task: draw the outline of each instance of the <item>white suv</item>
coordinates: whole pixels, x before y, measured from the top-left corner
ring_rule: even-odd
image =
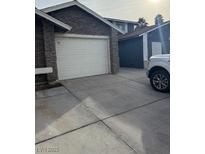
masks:
[[[150,57],[147,72],[147,76],[150,80],[151,86],[156,90],[162,92],[169,92],[170,88],[170,54],[165,54],[161,55],[157,55]]]

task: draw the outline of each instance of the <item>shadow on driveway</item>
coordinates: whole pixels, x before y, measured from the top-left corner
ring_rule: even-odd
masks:
[[[134,153],[147,154],[161,154],[159,153],[168,154],[169,152],[169,94],[160,93],[152,89],[145,75],[145,70],[129,69],[121,69],[120,73],[116,75],[103,75],[83,78],[70,80],[66,80],[61,82],[64,86],[43,91],[39,91],[36,95],[36,142],[39,143],[38,147],[42,145],[47,146],[47,142],[50,146],[54,143],[62,147],[64,144],[74,149],[76,147],[69,146],[76,142],[81,143],[80,139],[73,139],[65,137],[74,133],[79,130],[83,130],[87,127],[94,125],[98,122],[102,122],[102,127],[96,127],[100,129],[109,128],[109,133],[114,134],[116,140],[118,140],[134,151]],[[92,153],[90,148],[94,145],[92,138],[91,141],[86,143],[82,141],[84,144],[77,147],[86,149],[88,154]],[[107,145],[107,148],[115,148],[117,147],[109,143],[114,141],[102,141],[103,144]],[[106,135],[104,134],[93,135],[101,139],[101,135]],[[39,142],[52,138],[51,140],[41,143]],[[88,134],[84,134],[83,141]],[[61,134],[63,135],[56,137]]]

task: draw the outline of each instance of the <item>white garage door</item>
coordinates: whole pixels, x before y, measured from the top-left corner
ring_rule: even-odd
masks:
[[[88,76],[103,74],[109,73],[109,45],[108,47],[109,38],[104,36],[96,36],[64,35],[56,35],[56,48],[57,60],[58,76],[59,80],[69,79]]]

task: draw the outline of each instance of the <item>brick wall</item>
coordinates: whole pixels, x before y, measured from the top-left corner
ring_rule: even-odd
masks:
[[[44,44],[43,32],[41,18],[40,19],[37,15],[35,18],[35,68],[46,67],[45,55]],[[42,82],[46,82],[47,80],[47,76],[45,75],[36,75],[35,78],[35,82],[37,83]]]
[[[50,13],[50,15],[59,20],[71,26],[72,28],[72,30],[68,32],[71,33],[75,34],[94,35],[105,35],[110,37],[110,50],[111,56],[110,54],[111,64],[111,69],[112,73],[117,73],[119,70],[119,65],[118,46],[118,32],[114,29],[109,26],[95,17],[93,16],[81,9],[76,6],[73,6],[71,7],[55,11]],[[60,32],[62,31],[57,28],[55,28],[55,31]]]
[[[111,70],[113,74],[115,74],[119,72],[119,59],[118,44],[118,33],[115,29],[111,28],[110,39],[110,52],[111,56],[110,54],[111,58],[110,56],[111,60]]]
[[[45,53],[46,65],[48,67],[52,67],[53,69],[53,73],[51,73],[47,74],[47,78],[49,82],[54,81],[58,79],[57,74],[57,70],[56,53],[55,44],[55,40],[54,25],[47,21],[43,20],[43,28],[44,44]]]
[[[36,83],[47,82],[47,81],[51,82],[57,80],[57,74],[56,55],[55,47],[54,32],[54,25],[50,22],[38,16],[36,16],[35,19],[35,68],[50,67],[54,68],[53,69],[53,73],[47,74],[36,75],[35,77],[35,81]]]
[[[59,20],[71,26],[72,26],[72,30],[68,32],[71,33],[75,34],[92,35],[105,35],[110,37],[110,51],[111,69],[112,73],[117,73],[119,70],[119,66],[118,43],[118,37],[117,39],[118,32],[114,29],[109,26],[88,13],[79,8],[75,6],[69,8],[63,9],[56,11],[50,13],[50,15]],[[60,32],[65,33],[62,29],[55,26],[50,22],[38,17],[36,17],[36,25],[35,42],[36,46],[35,53],[35,59],[36,57],[35,66],[36,68],[41,67],[52,67],[53,69],[53,73],[46,75],[37,75],[36,78],[36,82],[47,81],[51,82],[56,80],[58,79],[57,72],[56,54],[55,43],[55,35],[54,37],[55,32]]]
[[[72,28],[72,30],[68,33],[91,35],[109,35],[110,33],[110,27],[106,24],[95,17],[91,15],[83,10],[76,6],[73,6],[71,7],[55,11],[50,13],[50,15],[59,20],[71,26]]]

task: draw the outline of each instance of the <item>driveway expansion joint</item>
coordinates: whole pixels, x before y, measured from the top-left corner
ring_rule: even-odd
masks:
[[[160,99],[158,99],[154,101],[152,101],[148,103],[135,107],[122,112],[112,115],[101,120],[106,120],[110,118],[118,116],[132,111],[139,109],[143,107],[145,107],[158,102],[168,98],[170,97],[168,96]]]
[[[88,126],[94,124],[98,122],[100,122],[100,120],[98,121],[96,121],[82,126],[72,130],[65,132],[55,136],[45,139],[35,143],[35,145],[37,145],[44,142],[51,140],[56,138],[70,133],[80,129]]]
[[[118,74],[119,77],[130,81],[133,82],[140,84],[143,84],[139,82],[137,81],[141,79],[142,78],[140,78],[136,80],[130,79],[125,77]]]
[[[70,89],[63,85],[63,86],[69,93],[70,94],[79,101],[81,102],[82,100],[75,95]]]
[[[117,137],[115,138],[121,141],[127,146],[136,154],[137,154],[137,153],[133,147],[132,147],[124,140],[110,127],[102,120],[101,121],[111,132],[112,133]]]
[[[75,95],[74,92],[73,92],[68,88],[65,86],[63,87],[75,98],[80,102],[83,101]],[[86,110],[94,115],[98,120],[98,123],[101,119],[99,117],[90,110],[89,111],[89,107],[84,104],[80,104],[84,106]]]
[[[88,110],[97,117],[98,120],[82,126],[72,130],[65,132],[55,136],[51,137],[47,139],[43,140],[40,141],[35,143],[35,145],[38,145],[39,144],[53,139],[64,135],[67,134],[68,134],[75,131],[88,126],[94,124],[99,123],[97,122],[101,122],[111,130],[112,130],[108,125],[104,123],[104,120],[106,120],[110,118],[118,116],[132,111],[136,110],[140,108],[145,107],[149,105],[153,104],[165,99],[170,98],[168,97],[164,97],[166,98],[162,98],[151,102],[143,105],[139,106],[136,107],[120,113],[115,114],[111,116],[101,119],[91,111],[83,104],[86,108]],[[73,94],[76,98],[75,94],[72,93],[72,96]],[[121,140],[124,142],[126,141]],[[79,97],[78,100],[80,100]],[[129,147],[131,148],[130,145]],[[113,130],[112,132],[114,132]],[[136,154],[136,151],[135,152]]]
[[[39,100],[49,98],[56,97],[57,96],[66,95],[68,93],[60,93],[62,94],[57,94],[49,96],[37,97],[34,99]]]

